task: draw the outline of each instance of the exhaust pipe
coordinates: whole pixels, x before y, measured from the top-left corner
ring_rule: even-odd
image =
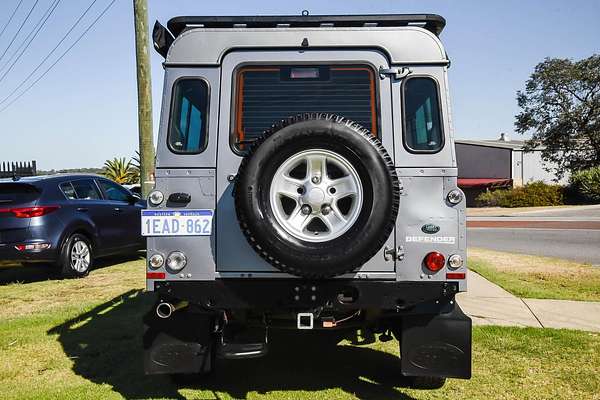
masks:
[[[159,318],[165,319],[171,317],[172,313],[178,310],[188,306],[189,303],[186,301],[182,301],[174,305],[170,303],[165,302],[161,302],[156,308],[156,313]]]

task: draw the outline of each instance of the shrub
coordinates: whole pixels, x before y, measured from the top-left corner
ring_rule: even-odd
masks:
[[[549,185],[539,181],[527,184],[523,186],[510,189],[499,189],[482,193],[476,198],[476,205],[486,207],[507,207],[509,208],[518,207],[549,206],[564,205],[564,188],[559,185]]]
[[[600,202],[600,166],[598,166],[574,173],[570,178],[570,184],[573,191],[577,194],[585,201],[597,203]]]

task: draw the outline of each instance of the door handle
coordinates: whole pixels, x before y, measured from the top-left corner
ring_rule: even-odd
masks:
[[[78,207],[76,210],[80,212],[87,212],[88,210],[88,208],[84,207]]]
[[[120,207],[116,207],[115,206],[114,211],[119,212],[123,212],[123,209],[119,208]]]

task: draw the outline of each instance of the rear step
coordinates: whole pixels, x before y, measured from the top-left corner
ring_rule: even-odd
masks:
[[[235,359],[258,358],[264,356],[268,353],[268,343],[221,343],[217,349],[217,357],[224,359]]]
[[[217,344],[217,357],[224,359],[234,359],[257,358],[266,355],[268,351],[268,328],[250,328],[233,325],[226,325],[221,335],[221,339]]]

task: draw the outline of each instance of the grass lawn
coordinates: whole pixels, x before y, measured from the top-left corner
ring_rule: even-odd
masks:
[[[469,268],[517,296],[527,298],[600,301],[600,268],[576,262],[546,257],[509,253],[473,248],[469,248],[468,252],[469,260]]]
[[[289,336],[274,333],[270,355],[262,359],[219,362],[217,374],[195,386],[174,386],[167,376],[146,377],[142,372],[141,333],[141,316],[153,303],[152,295],[142,292],[144,279],[143,261],[133,260],[93,271],[87,279],[62,281],[49,280],[44,270],[38,268],[0,269],[0,399],[58,399],[166,398],[179,399],[269,398],[274,399],[340,399],[351,398],[374,399],[600,399],[600,334],[564,330],[487,327],[475,328],[473,332],[473,378],[469,381],[451,379],[442,390],[418,391],[405,388],[399,373],[396,342],[353,345],[348,342],[329,347],[308,334]]]

